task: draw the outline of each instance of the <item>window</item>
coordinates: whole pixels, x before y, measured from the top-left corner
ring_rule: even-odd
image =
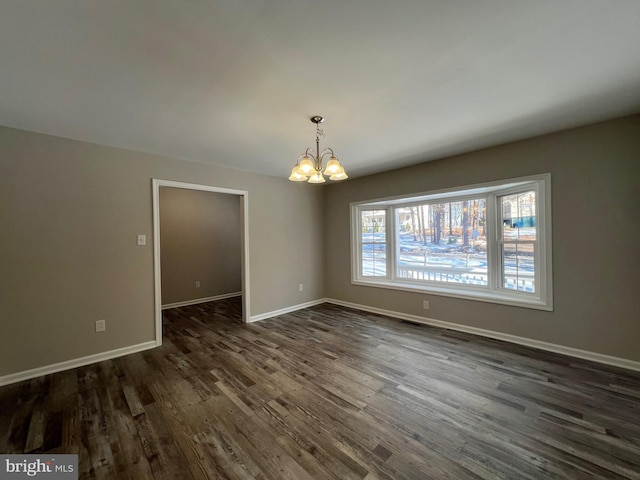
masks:
[[[360,276],[364,278],[369,277],[386,277],[387,273],[386,246],[386,210],[376,210],[362,209],[360,212],[361,237],[360,248],[360,255],[362,259],[360,272]]]
[[[535,261],[536,239],[535,191],[530,191],[501,196],[499,198],[499,204],[501,215],[500,221],[501,227],[498,242],[500,247],[501,283],[503,288],[535,293],[536,289],[535,280]]]
[[[441,283],[452,283],[468,285],[488,285],[485,223],[486,213],[485,198],[475,197],[463,200],[453,201],[436,200],[432,202],[425,201],[413,206],[395,208],[396,261],[396,278]]]
[[[404,197],[352,204],[353,251],[352,283],[422,292],[552,310],[550,174]]]

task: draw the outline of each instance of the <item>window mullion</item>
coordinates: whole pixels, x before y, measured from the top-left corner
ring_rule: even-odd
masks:
[[[387,206],[387,221],[388,228],[387,232],[388,246],[387,244],[388,252],[387,256],[388,258],[388,276],[392,281],[396,281],[396,276],[397,256],[396,247],[398,244],[398,240],[396,237],[398,234],[396,227],[396,210],[394,206]]]
[[[499,279],[502,274],[501,269],[501,262],[499,261],[501,253],[501,248],[499,232],[497,227],[502,220],[501,216],[497,207],[498,197],[493,194],[486,197],[487,221],[489,227],[487,230],[487,254],[488,276],[488,286],[490,290],[496,290],[500,283]]]

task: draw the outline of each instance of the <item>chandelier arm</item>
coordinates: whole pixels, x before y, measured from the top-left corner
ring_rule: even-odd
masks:
[[[328,148],[324,148],[320,154],[321,159],[324,159],[325,156],[329,154],[330,154],[333,156],[335,156],[335,154],[332,148],[326,147]]]

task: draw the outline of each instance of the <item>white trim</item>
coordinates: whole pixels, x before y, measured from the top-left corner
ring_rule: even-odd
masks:
[[[250,319],[250,272],[249,261],[250,257],[249,252],[249,206],[248,191],[244,191],[240,196],[241,205],[240,210],[242,230],[241,239],[241,284],[243,297],[242,308],[242,318],[244,323],[249,323]]]
[[[167,180],[157,179],[153,179],[154,183],[160,186],[185,189],[192,190],[205,191],[229,194],[236,195],[242,195],[248,193],[243,190],[232,189],[221,187],[183,182]]]
[[[277,310],[253,316],[250,318],[249,322],[255,322],[259,321],[280,315],[307,308],[324,303],[331,301],[325,298],[311,301]]]
[[[249,323],[250,317],[249,241],[248,191],[166,180],[153,178],[152,182],[153,226],[154,284],[155,337],[158,346],[162,345],[162,311],[163,307],[161,303],[161,266],[160,257],[161,253],[160,240],[160,208],[159,195],[160,187],[168,187],[228,194],[239,195],[241,204],[240,211],[242,229],[241,238],[241,281],[243,298],[242,313],[244,323]]]
[[[242,292],[234,292],[230,293],[224,294],[214,296],[206,297],[167,304],[163,304],[161,308],[164,310],[186,306],[194,305],[209,302],[235,297],[242,296]]]
[[[640,371],[640,362],[632,360],[574,348],[513,335],[429,318],[362,305],[329,298],[325,302],[347,307],[379,314],[408,321],[472,334],[504,341],[537,349],[561,354],[590,361],[636,371]]]
[[[0,377],[0,386],[8,385],[41,376],[55,373],[95,363],[120,357],[154,348],[158,346],[155,340],[151,341],[86,356],[49,365],[7,375]]]
[[[159,192],[160,182],[152,178],[152,204],[153,226],[153,252],[154,296],[154,313],[155,337],[157,345],[162,345],[162,316],[161,293],[161,279],[160,256],[160,211]]]

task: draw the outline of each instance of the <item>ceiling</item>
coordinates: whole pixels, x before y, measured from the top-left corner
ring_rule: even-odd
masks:
[[[314,143],[315,127],[308,118],[317,114],[325,116],[323,146],[332,146],[351,178],[580,125],[640,112],[640,0],[550,0],[528,1],[498,0],[189,0],[0,0],[0,124],[70,138],[283,177],[288,176],[297,156]]]

